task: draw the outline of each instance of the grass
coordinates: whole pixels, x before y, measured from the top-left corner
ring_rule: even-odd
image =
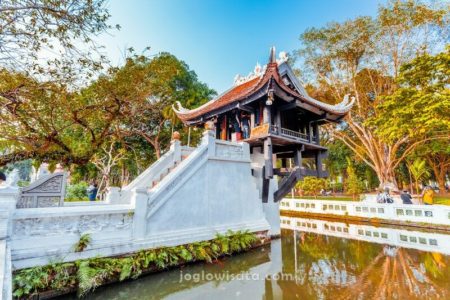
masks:
[[[85,202],[89,201],[89,198],[88,197],[84,197],[82,198],[64,198],[64,202],[74,202],[87,201]]]
[[[438,196],[434,198],[434,204],[447,205],[449,205],[450,207],[450,196]]]

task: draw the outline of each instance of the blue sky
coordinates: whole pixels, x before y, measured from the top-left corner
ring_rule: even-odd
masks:
[[[320,27],[331,21],[343,21],[361,15],[375,15],[379,5],[386,2],[381,0],[264,0],[165,0],[109,0],[109,10],[112,15],[111,24],[120,24],[122,29],[100,37],[100,43],[105,45],[107,55],[115,65],[123,62],[124,49],[131,47],[141,52],[146,46],[151,46],[151,55],[163,51],[170,52],[186,62],[197,74],[200,80],[206,83],[220,93],[232,85],[234,76],[238,73],[246,75],[253,69],[257,61],[264,65],[267,61],[269,49],[273,44],[280,51],[290,52],[300,47],[299,35],[308,27]]]

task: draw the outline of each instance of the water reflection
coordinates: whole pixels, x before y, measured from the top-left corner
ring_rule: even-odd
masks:
[[[203,298],[228,299],[232,298],[253,299],[422,299],[450,299],[450,258],[448,254],[450,240],[448,235],[417,231],[409,231],[401,228],[379,227],[309,219],[283,217],[282,226],[282,239],[274,241],[270,246],[232,257],[228,257],[214,264],[198,264],[157,274],[150,275],[137,280],[102,288],[87,298],[92,299],[196,299]]]
[[[290,218],[291,224],[300,222],[300,226],[309,222],[320,221],[316,228],[334,227],[334,233],[320,234],[304,231],[297,231],[285,230],[282,242],[283,268],[282,272],[293,272],[298,280],[293,288],[291,283],[284,283],[283,290],[295,288],[297,294],[301,294],[304,299],[424,299],[449,299],[450,261],[449,257],[437,252],[427,252],[404,248],[397,246],[403,241],[394,238],[405,234],[405,230],[392,228],[382,228],[370,226],[294,218]],[[366,230],[373,232],[389,232],[386,244],[361,241],[371,238],[365,235]],[[449,239],[446,235],[446,240],[432,234],[415,231],[410,231],[407,236],[414,236],[431,235],[442,242],[444,250],[448,247]],[[364,226],[364,235],[357,234],[360,226]],[[391,236],[395,245],[388,245]],[[338,231],[338,226],[347,230]],[[348,235],[345,239],[340,236],[344,234]],[[312,225],[309,231],[316,230]],[[436,246],[435,250],[442,250]],[[291,226],[285,223],[284,227]]]

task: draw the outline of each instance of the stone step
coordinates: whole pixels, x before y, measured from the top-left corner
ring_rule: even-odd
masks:
[[[160,175],[158,180],[154,180],[152,183],[152,184],[151,188],[155,187],[158,183],[162,181],[164,177],[165,177],[175,169],[180,162],[173,162],[175,163],[163,172]],[[181,161],[185,160],[189,155],[182,155],[181,157]]]

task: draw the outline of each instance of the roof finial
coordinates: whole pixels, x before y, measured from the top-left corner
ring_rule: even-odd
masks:
[[[276,53],[275,46],[272,46],[270,50],[269,64],[270,63],[276,63]]]

